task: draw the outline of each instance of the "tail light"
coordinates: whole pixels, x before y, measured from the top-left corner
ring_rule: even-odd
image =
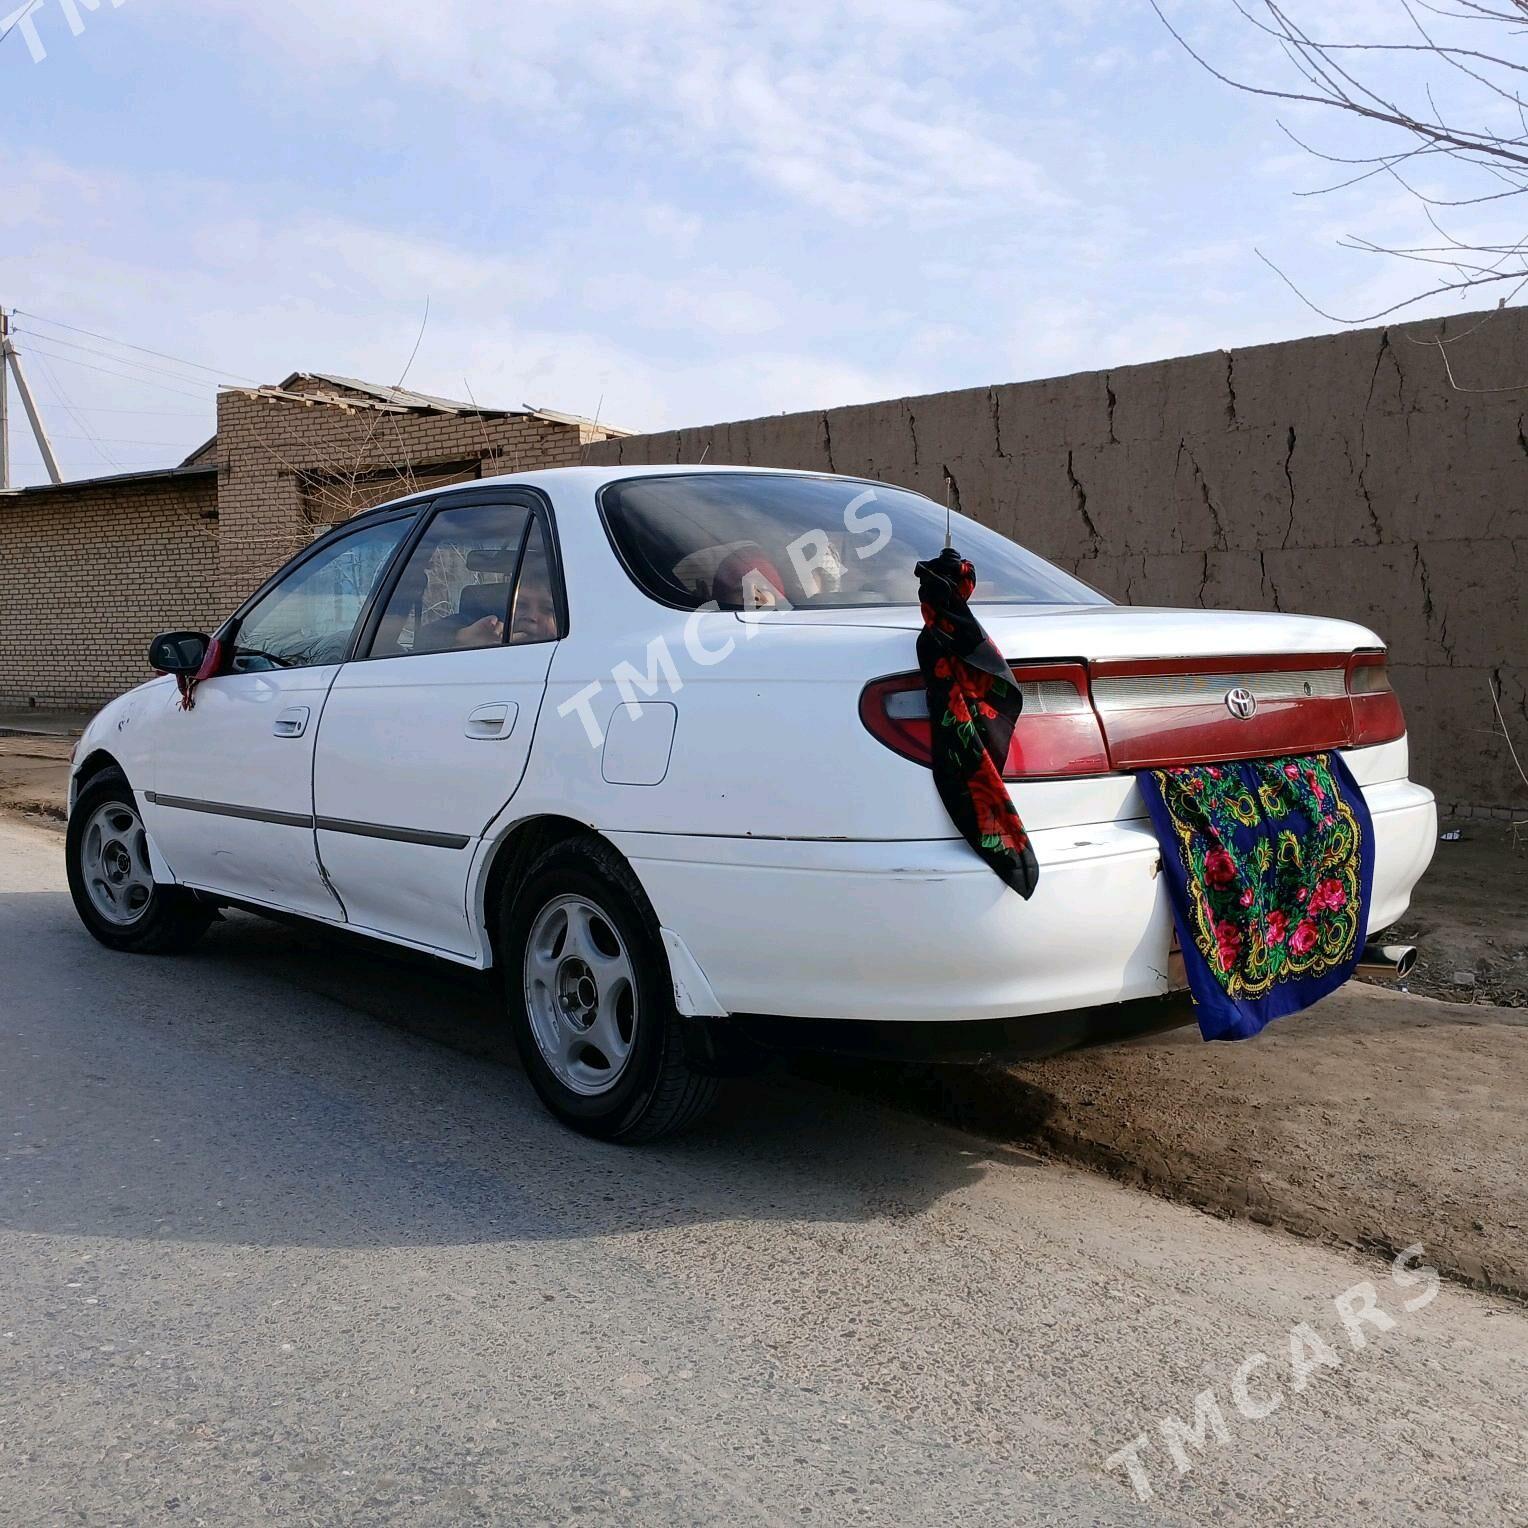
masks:
[[[1079,662],[1014,666],[1013,673],[1023,697],[1023,707],[1010,744],[1003,778],[1017,780],[1104,774],[1111,770],[1102,730],[1090,700],[1087,671]]]
[[[1347,671],[1347,686],[1352,712],[1351,746],[1359,747],[1393,741],[1405,735],[1405,724],[1402,709],[1389,681],[1385,653],[1377,651],[1363,651],[1352,654]]]
[[[1016,665],[1012,671],[1023,698],[1022,712],[1014,730],[1003,775],[1010,781],[1108,773],[1110,766],[1099,724],[1089,699],[1086,668],[1077,662]],[[928,767],[932,761],[931,727],[923,678],[913,672],[880,679],[866,686],[860,698],[860,716],[871,734],[898,754]]]
[[[1024,699],[1002,775],[1010,781],[1065,778],[1249,757],[1276,757],[1325,749],[1370,746],[1399,739],[1406,732],[1402,709],[1389,683],[1384,652],[1367,650],[1350,654],[1278,655],[1244,658],[1109,660],[1088,668],[1080,662],[1022,663],[1011,670]],[[861,692],[860,715],[869,732],[893,751],[926,767],[932,763],[931,728],[922,676],[910,672],[874,681]],[[1227,689],[1240,683],[1251,687],[1262,704],[1241,718],[1229,711]]]
[[[919,672],[892,676],[873,681],[862,691],[859,710],[864,725],[876,739],[901,756],[926,767],[932,767],[931,729],[924,680]]]

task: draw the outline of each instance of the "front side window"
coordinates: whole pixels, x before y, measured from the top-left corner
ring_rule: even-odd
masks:
[[[558,634],[549,565],[540,523],[527,506],[514,504],[475,504],[439,511],[408,559],[386,604],[368,654],[380,658],[495,647],[505,644],[555,639]]]
[[[841,608],[918,603],[915,563],[938,555],[946,538],[946,510],[925,497],[899,488],[842,479],[784,474],[700,472],[635,478],[609,484],[601,493],[600,506],[617,553],[640,588],[663,603],[692,609],[713,603],[722,609]],[[1107,605],[1103,596],[1048,562],[978,523],[957,515],[951,523],[955,546],[974,563],[979,577],[973,603]]]
[[[244,672],[334,664],[344,661],[354,627],[393,553],[413,522],[406,517],[358,528],[313,554],[262,596],[240,620],[234,640],[233,671]]]

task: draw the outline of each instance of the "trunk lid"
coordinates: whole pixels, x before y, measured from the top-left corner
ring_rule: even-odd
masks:
[[[1383,646],[1378,636],[1359,624],[1335,619],[1294,614],[1098,605],[977,605],[972,609],[1004,654],[1015,661],[1070,658],[1092,662],[1111,659],[1325,653]],[[916,606],[898,606],[739,612],[738,619],[757,624],[912,630],[922,628],[921,613]]]

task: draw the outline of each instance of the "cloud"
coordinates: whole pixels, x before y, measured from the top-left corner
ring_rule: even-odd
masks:
[[[634,323],[671,334],[677,331],[699,331],[722,338],[752,337],[778,331],[784,326],[781,309],[759,288],[726,284],[722,272],[691,268],[681,280],[634,274],[607,275],[589,283],[583,293],[582,308],[590,314],[620,313]]]
[[[403,373],[429,296],[430,316],[407,381],[422,390],[508,408],[530,403],[593,415],[636,429],[875,398],[907,389],[912,375],[818,354],[793,340],[760,280],[728,286],[714,270],[701,280],[623,275],[609,278],[599,300],[579,300],[554,233],[545,247],[510,257],[330,214],[286,215],[251,203],[244,188],[183,178],[110,175],[0,153],[0,171],[11,184],[38,185],[48,192],[28,218],[13,208],[19,254],[7,259],[7,279],[29,296],[17,339],[48,402],[45,412],[62,432],[71,405],[96,422],[98,433],[133,438],[102,453],[83,437],[66,452],[77,474],[175,462],[210,433],[217,376],[76,333],[114,334],[218,368],[226,381],[277,381],[294,369],[322,370],[393,382]],[[23,481],[39,476],[28,446],[16,451]],[[153,328],[123,322],[127,314],[152,315]],[[153,426],[121,427],[161,409]],[[632,219],[653,208],[639,201]]]
[[[1023,67],[1029,33],[1006,23],[995,0],[823,0],[815,5],[758,6],[742,0],[590,0],[578,7],[508,7],[499,0],[442,0],[427,7],[408,0],[329,0],[319,9],[294,0],[228,0],[212,23],[232,30],[236,45],[262,47],[321,87],[341,68],[357,79],[372,75],[468,101],[484,112],[550,133],[599,131],[602,123],[639,118],[647,141],[700,168],[749,177],[756,185],[824,215],[853,222],[886,219],[916,201],[924,215],[950,221],[1014,207],[1055,208],[1068,200],[1034,157],[1018,150],[1013,116],[976,102],[987,93],[959,88],[971,58]]]
[[[1278,135],[1269,105],[1216,84],[1178,49],[1149,10],[1090,0],[1027,8],[1000,0],[596,0],[574,8],[468,0],[160,0],[87,32],[64,66],[21,70],[13,131],[0,151],[3,290],[21,307],[270,381],[297,367],[394,380],[411,350],[427,297],[431,314],[409,381],[428,391],[461,395],[465,377],[484,404],[541,403],[640,428],[740,417],[1119,364],[1327,329],[1251,252],[1260,245],[1330,311],[1367,311],[1417,273],[1332,253],[1333,236],[1350,229],[1384,239],[1410,230],[1415,209],[1394,189],[1371,184],[1340,200],[1291,198],[1314,167]],[[50,380],[81,407],[186,410],[184,450],[210,431],[210,376],[172,366],[170,378],[137,368],[152,361],[55,330]],[[1257,37],[1235,11],[1180,3],[1171,9],[1232,61],[1256,56]],[[128,74],[160,85],[124,112],[112,87]]]

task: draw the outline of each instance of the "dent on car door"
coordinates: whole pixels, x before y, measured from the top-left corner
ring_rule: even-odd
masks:
[[[165,690],[157,723],[152,786],[146,799],[146,826],[180,882],[312,916],[336,918],[340,909],[323,881],[312,836],[312,751],[325,699],[363,611],[411,523],[411,517],[392,515],[317,544],[276,577],[235,620],[226,671],[201,682],[191,709],[183,709],[173,688]]]
[[[501,496],[444,499],[406,558],[352,661],[343,666],[329,694],[319,734],[313,777],[319,856],[351,924],[469,958],[479,947],[465,909],[467,878],[475,842],[516,790],[525,770],[563,608],[554,576],[549,522],[532,499]]]

